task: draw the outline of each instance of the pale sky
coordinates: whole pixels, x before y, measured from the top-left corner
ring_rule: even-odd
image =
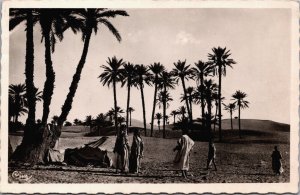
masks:
[[[225,104],[229,103],[232,95],[236,90],[240,90],[248,94],[247,99],[250,103],[250,108],[242,111],[241,117],[249,119],[265,119],[288,123],[290,119],[290,81],[291,59],[291,13],[289,9],[125,9],[131,17],[119,17],[111,20],[112,24],[118,29],[122,37],[122,43],[118,42],[115,37],[102,25],[97,35],[92,36],[86,63],[82,73],[78,88],[67,120],[72,122],[76,118],[83,120],[88,115],[96,116],[100,113],[106,113],[113,105],[113,90],[101,84],[98,78],[102,71],[100,65],[105,65],[108,57],[116,56],[132,63],[148,65],[159,61],[170,71],[173,67],[173,63],[187,58],[187,63],[192,65],[199,60],[207,61],[207,54],[211,52],[211,48],[219,46],[226,47],[231,50],[231,57],[237,62],[232,69],[227,69],[227,76],[222,78],[222,95],[226,97]],[[74,35],[70,30],[65,33],[64,41],[56,43],[56,50],[52,57],[54,69],[56,73],[55,89],[50,109],[49,122],[53,115],[59,115],[75,70],[82,52],[83,44],[81,40],[81,35]],[[25,33],[23,24],[10,33],[9,84],[25,83]],[[34,81],[36,86],[42,91],[45,79],[44,46],[41,42],[41,35],[39,25],[36,25],[34,33],[35,55],[35,76]],[[136,111],[132,114],[133,118],[142,120],[142,103],[140,97],[140,90],[132,89],[131,97],[132,97],[131,105]],[[152,108],[154,88],[145,86],[146,113],[147,123],[150,123]],[[170,103],[167,114],[183,105],[178,98],[183,93],[182,86],[178,85],[175,90],[170,91],[174,101]],[[127,90],[118,84],[117,93],[118,105],[126,110]],[[194,118],[200,117],[200,105],[193,105]],[[42,117],[42,102],[37,102],[37,119]],[[195,81],[189,81],[186,86],[195,86]],[[224,118],[229,118],[229,114],[223,110]],[[25,121],[25,117],[21,117],[21,121]],[[236,111],[233,116],[238,116]],[[157,112],[163,112],[157,108]]]

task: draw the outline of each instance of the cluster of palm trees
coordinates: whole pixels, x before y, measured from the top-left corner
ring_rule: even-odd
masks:
[[[13,84],[9,85],[9,121],[14,123],[18,123],[18,117],[27,113],[28,113],[28,107],[29,107],[27,98],[26,89],[26,85],[24,84]],[[40,101],[42,100],[42,92],[35,88],[34,90],[34,94],[35,100],[39,102]]]
[[[185,106],[181,106],[178,110],[171,111],[171,114],[174,118],[174,124],[176,115],[181,114],[181,122],[185,123],[188,130],[193,128],[193,117],[192,108],[193,104],[200,104],[201,112],[200,118],[203,126],[211,132],[212,121],[214,121],[214,128],[218,123],[219,129],[219,138],[222,139],[221,127],[222,111],[222,102],[224,98],[221,93],[222,77],[226,75],[226,69],[236,63],[230,56],[230,49],[218,47],[212,49],[212,53],[208,53],[208,61],[204,62],[200,60],[192,67],[185,61],[178,60],[174,64],[174,68],[169,71],[159,62],[156,62],[147,66],[140,64],[132,64],[116,57],[108,58],[107,65],[100,66],[103,70],[99,77],[102,84],[108,86],[112,85],[114,98],[114,107],[118,108],[117,99],[117,92],[116,87],[118,83],[127,87],[127,95],[126,122],[128,128],[128,120],[130,104],[130,95],[131,87],[136,87],[140,90],[141,96],[141,102],[143,110],[143,120],[145,135],[147,135],[146,122],[146,115],[144,95],[144,85],[154,86],[153,106],[152,110],[150,136],[153,136],[153,129],[154,119],[156,119],[160,128],[160,120],[163,119],[163,136],[165,139],[165,127],[168,116],[166,112],[169,106],[169,102],[173,100],[169,92],[170,89],[174,89],[176,84],[181,84],[183,93],[181,98],[181,102],[185,102]],[[240,109],[248,107],[249,102],[245,100],[246,94],[238,90],[232,97],[236,100],[231,106],[225,106],[225,110],[229,109],[232,119],[232,113],[236,105],[239,107],[239,117],[240,115]],[[186,86],[188,80],[196,80],[196,87]],[[116,132],[118,132],[117,111],[115,111],[115,124]],[[155,112],[157,105],[163,108],[163,114]],[[213,101],[216,109],[214,117],[212,113]],[[213,76],[218,76],[218,84],[214,83]]]
[[[127,12],[122,10],[112,10],[104,8],[96,9],[10,9],[10,14],[9,29],[12,30],[21,23],[25,22],[26,38],[25,67],[25,80],[28,105],[28,116],[26,122],[27,129],[22,142],[15,152],[21,155],[14,155],[20,160],[32,163],[43,162],[44,154],[48,148],[47,139],[57,140],[60,135],[62,125],[66,120],[72,106],[73,99],[75,95],[88,52],[90,42],[93,32],[97,34],[100,24],[108,28],[118,41],[121,41],[121,36],[117,29],[111,24],[110,19],[119,16],[128,16]],[[50,111],[50,107],[55,83],[55,72],[52,60],[52,55],[55,51],[55,47],[57,40],[62,41],[64,37],[64,32],[70,28],[76,34],[81,33],[84,44],[81,56],[76,68],[72,81],[70,85],[68,94],[62,107],[61,113],[58,118],[56,132],[47,137],[48,131],[46,127]],[[46,79],[44,85],[42,97],[43,101],[43,109],[41,125],[45,127],[42,140],[37,143],[33,143],[37,135],[37,128],[35,119],[36,105],[36,100],[34,96],[35,87],[34,82],[34,28],[38,23],[41,29],[42,40],[45,46],[45,62],[46,72],[45,70]],[[32,156],[38,156],[38,158],[32,158]],[[36,151],[31,148],[38,148]]]

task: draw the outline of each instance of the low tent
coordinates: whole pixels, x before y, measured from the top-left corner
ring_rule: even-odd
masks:
[[[107,137],[101,137],[100,139],[89,143],[80,148],[69,148],[65,150],[64,161],[66,163],[70,165],[81,166],[86,166],[90,165],[104,167],[111,167],[112,165],[112,157],[107,150],[102,149],[101,146],[102,146],[110,139]]]

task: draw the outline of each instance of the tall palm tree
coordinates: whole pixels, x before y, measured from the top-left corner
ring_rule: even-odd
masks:
[[[231,125],[231,130],[233,130],[233,126],[232,115],[233,111],[237,110],[236,109],[236,105],[234,103],[230,103],[226,105],[226,104],[223,103],[224,107],[224,110],[226,110],[230,113]]]
[[[33,9],[10,9],[9,31],[10,30],[12,30],[17,26],[24,22],[25,22],[26,28],[25,26],[26,34],[26,42],[25,65],[25,75],[26,93],[28,104],[28,116],[26,122],[26,126],[28,127],[32,127],[35,122],[35,118],[36,104],[34,100],[34,90],[35,88],[33,79],[34,77],[34,51],[33,28],[37,20],[37,18],[33,13]]]
[[[179,59],[177,63],[174,63],[175,68],[172,70],[172,74],[175,76],[177,84],[178,83],[180,79],[182,84],[184,94],[186,101],[186,106],[188,114],[190,124],[191,122],[192,124],[191,112],[188,100],[186,97],[187,97],[187,93],[185,84],[185,80],[193,79],[193,73],[190,68],[190,65],[186,65],[186,59],[185,61],[181,61]]]
[[[130,124],[129,124],[131,127],[131,122],[132,116],[131,118],[131,113],[135,111],[134,108],[130,107],[128,109],[130,117]]]
[[[25,84],[18,84],[16,85],[13,84],[9,85],[9,95],[11,98],[13,105],[11,108],[9,108],[13,114],[14,118],[15,117],[14,121],[15,123],[18,122],[18,117],[22,114],[27,113],[27,110],[25,106],[26,104],[26,97],[25,99],[26,92],[26,88]]]
[[[55,49],[55,45],[57,38],[62,41],[64,32],[67,28],[67,24],[66,20],[70,12],[68,9],[35,9],[38,15],[38,19],[41,27],[42,37],[42,41],[44,41],[45,49],[45,54],[46,76],[46,80],[44,84],[43,95],[43,108],[42,123],[46,125],[50,110],[50,106],[54,88],[55,78],[55,73],[53,69],[52,61],[51,56]]]
[[[167,120],[166,115],[167,117],[166,112],[166,110],[169,106],[169,102],[173,100],[170,95],[167,91],[160,91],[158,95],[158,102],[157,102],[159,106],[159,109],[162,105],[163,107],[163,138],[167,137],[166,136],[165,131],[165,126],[167,121],[165,120]]]
[[[127,100],[126,117],[126,122],[127,132],[128,132],[129,125],[128,127],[129,120],[129,116],[130,98],[130,91],[131,87],[133,84],[132,80],[134,79],[135,74],[135,70],[134,65],[128,62],[126,63],[128,64],[124,64],[124,68],[119,71],[121,71],[122,81],[122,88],[127,82]]]
[[[176,110],[172,110],[170,114],[172,117],[173,115],[173,124],[175,124],[175,119],[178,113]]]
[[[166,136],[165,131],[166,117],[165,119],[166,114],[166,110],[168,106],[168,98],[170,98],[170,96],[168,92],[166,91],[169,89],[173,89],[175,86],[175,80],[174,76],[170,73],[166,71],[163,71],[160,75],[160,82],[158,88],[162,90],[163,90],[161,96],[163,104],[163,138],[167,137]],[[172,100],[174,99],[169,99]]]
[[[103,86],[106,85],[107,85],[109,88],[111,83],[113,85],[114,103],[114,109],[115,130],[117,134],[118,135],[119,135],[117,119],[117,100],[116,83],[120,81],[121,79],[120,69],[125,63],[122,59],[118,60],[115,56],[111,58],[108,58],[107,65],[109,66],[103,65],[100,67],[104,69],[103,73],[100,74],[99,79],[100,77],[100,82],[102,82]]]
[[[160,130],[160,121],[162,118],[162,117],[161,113],[156,113],[155,116],[155,118],[157,121],[159,132]]]
[[[204,61],[199,60],[196,64],[195,62],[196,69],[195,67],[192,68],[193,74],[197,82],[197,86],[199,86],[200,91],[199,89],[200,95],[199,93],[201,104],[201,115],[202,119],[204,117],[205,107],[204,99],[203,94],[203,89],[202,89],[204,85],[204,81],[205,77],[210,76],[212,76],[211,75],[213,71],[213,67],[208,63],[202,62]]]
[[[150,80],[151,82],[151,76],[149,72],[149,68],[142,64],[140,65],[136,65],[135,67],[136,75],[135,82],[135,86],[139,88],[141,92],[142,105],[143,109],[143,120],[144,126],[145,136],[147,136],[146,125],[146,114],[144,98],[144,84],[151,85]]]
[[[205,121],[206,127],[208,130],[210,137],[209,135],[209,139],[211,142],[212,136],[211,122],[212,116],[212,110],[211,112],[212,106],[213,94],[216,93],[217,93],[217,85],[210,79],[208,80],[204,80],[204,85],[205,89],[203,94],[205,98],[207,106],[207,114],[205,118]]]
[[[235,100],[234,104],[237,104],[238,108],[238,113],[239,129],[239,136],[241,139],[241,127],[240,123],[241,109],[244,109],[249,107],[249,102],[243,99],[247,97],[247,94],[239,90],[237,90],[232,96],[233,100]]]
[[[214,75],[218,75],[219,80],[218,87],[219,102],[221,102],[221,97],[222,97],[221,93],[222,81],[222,75],[226,76],[226,69],[227,67],[231,67],[232,69],[232,64],[236,64],[236,62],[228,57],[231,55],[230,50],[227,50],[226,47],[224,48],[219,47],[217,48],[214,47],[212,50],[213,52],[211,55],[209,52],[208,56],[209,58],[209,62],[214,68]],[[220,141],[222,140],[221,129],[222,129],[221,124],[221,115],[222,117],[221,110],[221,103],[218,104],[219,108],[219,137]]]
[[[100,9],[78,9],[73,12],[73,17],[70,17],[69,21],[71,22],[70,26],[73,26],[72,30],[76,33],[76,29],[81,30],[82,34],[82,40],[84,41],[84,45],[81,57],[78,63],[75,74],[74,73],[73,79],[69,88],[69,92],[63,105],[61,114],[59,118],[59,125],[62,125],[66,119],[72,107],[72,103],[77,89],[81,74],[83,68],[85,63],[88,52],[89,45],[91,37],[93,30],[96,34],[98,31],[99,25],[102,24],[109,29],[110,32],[116,37],[118,41],[121,41],[121,37],[118,31],[111,23],[108,19],[118,16],[129,16],[126,11],[120,10],[111,10],[102,8]],[[117,126],[116,129],[117,131]]]
[[[161,74],[165,69],[163,65],[159,62],[157,63],[151,64],[149,67],[149,69],[152,73],[154,76],[153,80],[152,81],[154,85],[154,91],[153,106],[151,118],[151,138],[153,135],[153,129],[154,119],[156,104],[157,98],[156,100],[158,86],[159,84],[159,74]]]

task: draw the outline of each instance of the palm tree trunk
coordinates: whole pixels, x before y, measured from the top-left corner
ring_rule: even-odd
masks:
[[[215,104],[216,108],[215,113],[214,128],[214,133],[215,131],[215,127],[217,122],[216,118],[217,118],[218,111],[217,113],[218,109],[218,104]],[[216,101],[217,101],[217,100],[216,99]]]
[[[230,111],[231,124],[231,130],[233,130],[233,124],[232,115],[232,111]]]
[[[147,136],[146,127],[146,115],[145,117],[146,113],[145,108],[144,96],[143,87],[142,83],[140,83],[141,95],[142,100],[143,114],[143,120],[144,126],[145,136]]]
[[[131,125],[131,110],[130,112],[130,127]]]
[[[73,79],[69,88],[69,92],[67,96],[63,106],[62,107],[62,111],[60,116],[59,117],[58,122],[58,126],[61,127],[66,119],[72,107],[73,98],[74,98],[78,85],[81,75],[81,73],[85,63],[88,51],[89,45],[90,40],[92,31],[89,29],[85,38],[85,40],[82,54],[79,62],[77,66],[76,71],[73,77]]]
[[[50,33],[50,30],[45,33],[44,32],[45,40],[45,54],[46,74],[46,80],[44,85],[43,96],[43,109],[42,122],[43,124],[47,124],[47,120],[49,115],[50,110],[50,106],[54,88],[55,76],[55,75],[52,64],[51,55]]]
[[[239,123],[239,136],[241,139],[241,131],[240,118],[240,105],[239,108],[239,119],[238,117]]]
[[[186,90],[184,79],[185,78],[181,78],[182,83],[184,92],[185,99],[187,108],[188,115],[189,117],[190,123],[192,123],[191,115],[189,105],[187,97],[186,99],[187,95]]]
[[[204,80],[203,75],[200,75],[201,89],[200,93],[201,97],[200,96],[201,100],[201,118],[203,119],[204,118],[205,108],[204,101],[203,90],[204,82],[203,84]]]
[[[130,90],[131,86],[130,88],[131,83],[131,79],[129,78],[127,86],[128,90],[127,98],[127,102],[126,117],[126,128],[127,130],[126,135],[128,133],[128,129],[129,129],[128,125],[129,113],[130,99]]]
[[[211,120],[211,105],[210,94],[207,99],[207,104],[208,114],[208,118],[207,125],[209,133],[209,141],[212,141],[212,135]]]
[[[166,138],[165,126],[166,124],[166,97],[163,97],[163,138]],[[164,85],[164,94],[168,94],[166,92],[166,88]]]
[[[119,137],[120,131],[119,133],[118,128],[117,113],[117,101],[116,86],[116,82],[117,81],[113,80],[113,84],[114,98],[114,107],[115,111],[114,113],[115,129],[116,133]]]
[[[192,104],[192,100],[190,96],[189,100],[190,108],[191,117],[193,120],[193,115]],[[191,94],[190,95],[191,97]]]
[[[222,122],[221,115],[221,83],[222,85],[221,80],[222,76],[221,73],[221,68],[220,64],[218,68],[219,80],[219,84],[218,93],[218,97],[219,101],[218,99],[219,105],[218,103],[219,109],[219,114],[218,112],[219,116],[219,141],[222,141],[222,132],[221,134],[222,127],[221,120]]]
[[[155,84],[154,96],[153,105],[152,113],[151,120],[151,138],[153,135],[153,127],[154,123],[153,125],[154,121],[154,118],[156,105],[156,101],[157,89],[157,84]],[[156,79],[157,81],[157,78]]]
[[[25,68],[25,72],[26,80],[25,78],[26,87],[26,91],[28,106],[28,116],[26,122],[26,126],[30,127],[35,124],[35,120],[36,102],[34,90],[35,88],[33,79],[34,77],[34,51],[33,30],[33,25],[32,10],[28,10],[27,13],[26,35],[26,51]],[[27,128],[28,130],[31,128]]]
[[[173,116],[174,121],[173,122],[173,126],[175,123],[175,119],[176,115]]]

